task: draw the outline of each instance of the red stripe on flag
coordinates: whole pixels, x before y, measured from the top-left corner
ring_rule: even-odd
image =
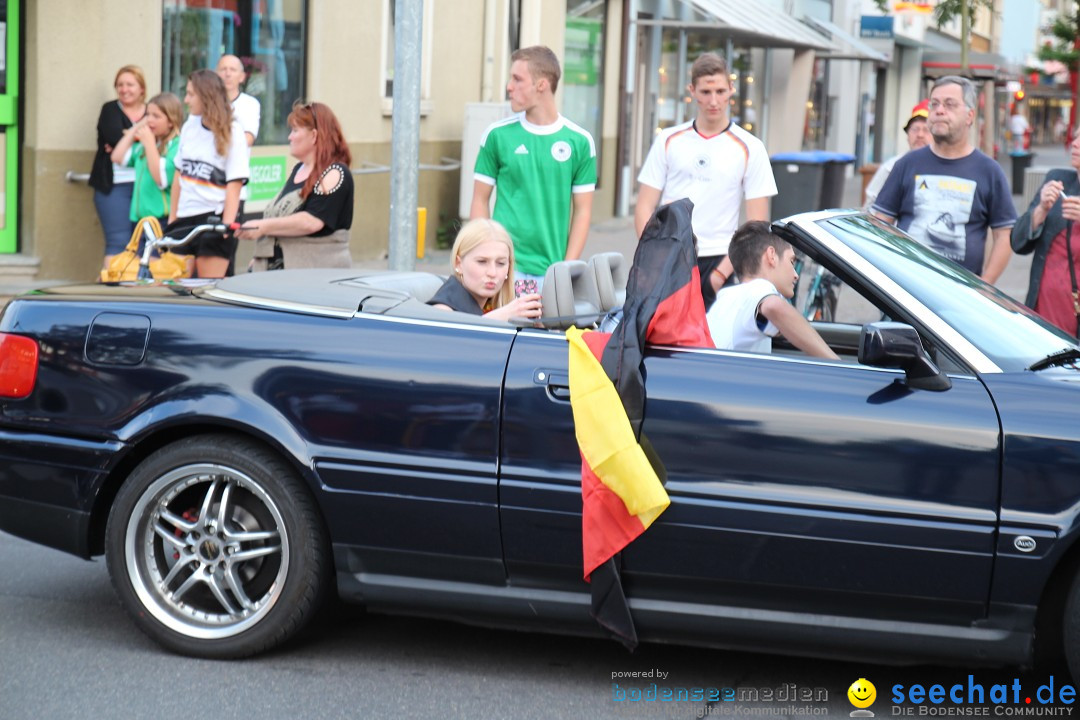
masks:
[[[582,488],[583,508],[582,517],[584,578],[588,580],[592,572],[644,532],[644,525],[634,516],[629,514],[622,499],[603,483],[582,456]],[[581,337],[599,363],[612,334],[599,332],[587,332]]]
[[[582,492],[583,502],[582,525],[584,578],[588,581],[592,572],[644,532],[645,528],[638,518],[629,514],[621,498],[608,488],[582,458]]]
[[[697,266],[691,269],[691,280],[659,303],[646,332],[646,338],[648,342],[660,345],[703,347],[715,347],[708,329],[701,293],[701,283]]]
[[[582,335],[582,339],[596,358],[598,362],[602,362],[602,356],[608,342],[610,341],[611,333],[592,331],[594,332],[587,332]]]

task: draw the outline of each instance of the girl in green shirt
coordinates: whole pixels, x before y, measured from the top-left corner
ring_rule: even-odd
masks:
[[[179,144],[179,133],[183,120],[183,111],[181,102],[175,94],[166,92],[155,96],[148,102],[146,115],[125,133],[112,152],[113,162],[135,168],[136,176],[130,215],[130,219],[135,222],[144,217],[152,216],[160,219],[164,225],[169,213],[170,189],[175,171],[174,160]]]

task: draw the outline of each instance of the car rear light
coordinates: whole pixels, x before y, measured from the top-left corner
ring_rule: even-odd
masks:
[[[38,365],[38,346],[36,341],[27,337],[0,332],[0,398],[22,399],[30,395],[35,385]]]

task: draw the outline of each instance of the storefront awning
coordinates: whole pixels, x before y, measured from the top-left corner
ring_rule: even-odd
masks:
[[[807,16],[804,21],[829,36],[832,41],[833,49],[822,53],[818,53],[818,57],[835,60],[847,60],[870,61],[888,64],[889,60],[886,56],[831,22]]]
[[[977,80],[988,80],[1000,83],[1019,78],[1019,74],[1014,67],[998,54],[970,52],[968,59],[968,76]],[[924,52],[922,65],[923,77],[935,79],[947,75],[961,75],[960,52]]]
[[[745,0],[685,0],[704,14],[710,16],[717,29],[730,36],[734,42],[761,47],[785,47],[827,51],[832,49],[832,44],[828,39],[805,24],[759,3]]]
[[[813,50],[822,58],[844,60],[863,60],[888,63],[888,58],[830,22],[807,18],[802,22],[767,6],[745,0],[678,0],[682,5],[692,10],[693,17],[683,17],[679,19],[636,19],[636,23],[643,26],[657,26],[718,32],[738,45]]]

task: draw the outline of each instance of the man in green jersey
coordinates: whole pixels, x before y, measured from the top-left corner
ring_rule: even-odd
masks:
[[[560,65],[554,53],[547,47],[533,46],[514,51],[507,91],[514,116],[492,124],[484,134],[475,167],[474,193],[470,213],[470,219],[492,217],[506,228],[515,243],[516,278],[541,280],[551,263],[567,259],[578,259],[583,251],[590,223],[592,199],[596,181],[595,143],[590,133],[558,114],[554,96],[561,74]],[[490,196],[497,186],[494,213],[489,212]]]

